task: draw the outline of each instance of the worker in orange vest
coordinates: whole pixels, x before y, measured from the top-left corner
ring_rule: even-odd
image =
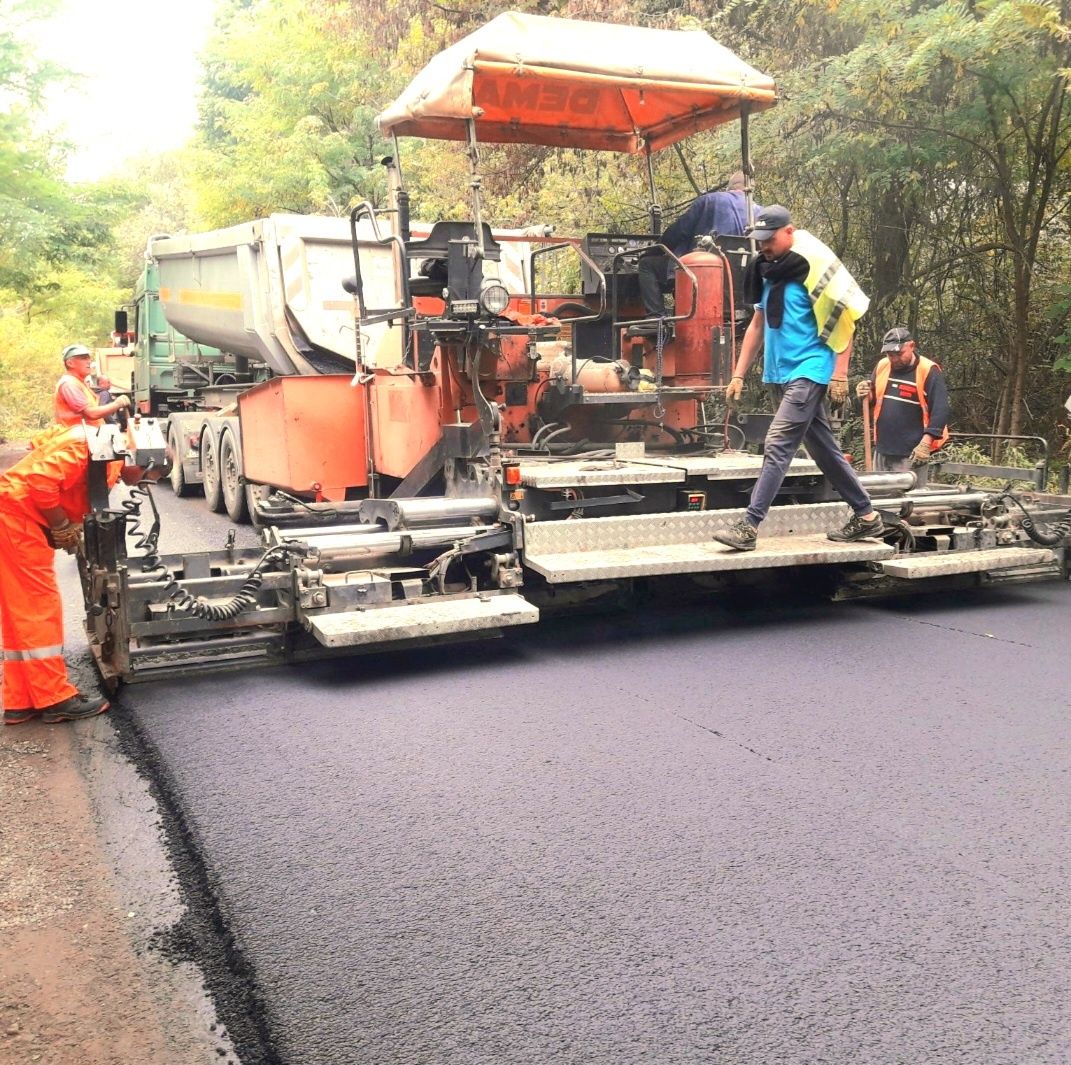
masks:
[[[81,540],[81,522],[90,509],[89,480],[90,453],[87,435],[98,431],[81,424],[40,434],[32,450],[0,477],[0,639],[3,661],[2,697],[5,726],[38,720],[49,723],[79,720],[104,712],[109,704],[104,698],[83,696],[69,681],[63,656],[62,604],[53,566],[55,548],[76,554]],[[121,477],[131,484],[144,474],[139,467],[110,463],[106,479],[111,486]]]
[[[875,451],[875,472],[905,472],[915,469],[919,487],[926,483],[930,458],[950,437],[947,424],[950,412],[947,384],[940,366],[917,352],[915,339],[906,327],[898,326],[887,331],[882,342],[882,357],[877,364],[870,380],[858,383],[856,394],[864,399],[873,398],[873,428]]]
[[[54,395],[54,420],[61,425],[74,425],[84,420],[99,423],[120,410],[130,408],[130,398],[124,395],[101,405],[97,395],[87,383],[91,370],[91,354],[88,348],[78,344],[66,347],[63,352],[64,372],[57,383]]]

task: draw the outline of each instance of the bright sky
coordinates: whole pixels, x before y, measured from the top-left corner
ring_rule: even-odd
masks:
[[[54,94],[48,109],[49,125],[60,128],[73,147],[67,176],[74,181],[95,180],[121,170],[122,163],[132,157],[182,147],[194,128],[200,68],[197,57],[208,37],[217,0],[68,0],[56,20],[37,28],[39,54],[83,76],[69,92]]]

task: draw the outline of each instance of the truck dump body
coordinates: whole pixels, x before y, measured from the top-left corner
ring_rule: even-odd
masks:
[[[357,349],[352,299],[343,291],[341,281],[353,273],[353,253],[347,219],[282,214],[210,233],[155,240],[149,250],[159,269],[160,297],[168,321],[176,330],[195,341],[262,363],[276,375],[335,373],[353,370]],[[368,280],[375,297],[391,304],[397,299],[391,251],[371,244],[366,249]],[[397,336],[384,327],[371,330],[365,341],[369,357],[398,361]]]

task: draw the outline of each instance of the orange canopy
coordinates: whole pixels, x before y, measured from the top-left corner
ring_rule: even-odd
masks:
[[[746,102],[754,113],[777,102],[774,80],[749,66],[702,31],[676,31],[597,23],[507,12],[437,55],[377,119],[382,133],[465,141],[468,120],[475,119],[477,138],[483,142],[520,143],[629,152],[663,148],[691,135],[737,118]]]

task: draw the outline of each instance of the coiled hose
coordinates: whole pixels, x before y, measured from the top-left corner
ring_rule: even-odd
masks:
[[[210,621],[228,620],[256,607],[258,594],[264,581],[262,568],[271,558],[291,554],[307,554],[307,546],[297,541],[288,541],[265,550],[236,594],[225,600],[213,601],[194,595],[179,585],[176,579],[163,564],[158,553],[158,541],[161,529],[160,515],[153,496],[144,477],[131,487],[128,496],[120,504],[130,520],[129,530],[134,539],[135,549],[143,553],[140,558],[142,573],[162,582],[167,596],[168,613],[184,612],[198,619]],[[149,503],[153,516],[153,522],[147,531],[142,528],[143,515],[142,508],[145,501]]]
[[[1058,521],[1046,523],[1039,523],[1033,518],[1019,499],[1011,493],[1002,493],[994,498],[1001,501],[1010,502],[1017,506],[1023,515],[1020,523],[1023,530],[1031,540],[1040,545],[1049,547],[1058,545],[1061,541],[1071,535],[1071,514]]]

